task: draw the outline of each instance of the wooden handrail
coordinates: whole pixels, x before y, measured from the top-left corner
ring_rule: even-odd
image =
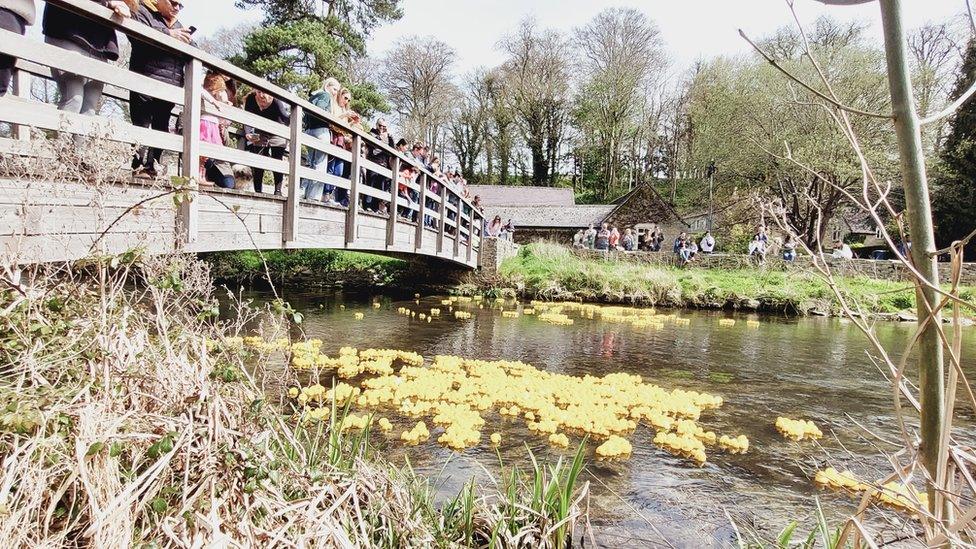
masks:
[[[133,20],[114,18],[110,10],[89,0],[48,0],[49,4],[61,7],[76,15],[108,24],[133,39],[172,51],[185,59],[183,88],[174,87],[131,72],[127,68],[85,58],[56,47],[39,43],[0,29],[0,52],[17,58],[13,96],[0,99],[0,121],[12,123],[17,140],[29,141],[29,127],[85,134],[101,128],[111,128],[108,139],[163,149],[181,154],[180,175],[189,178],[197,178],[202,157],[242,164],[288,177],[281,212],[281,247],[307,246],[299,226],[300,210],[313,202],[303,200],[299,186],[305,180],[328,184],[349,191],[349,206],[345,213],[345,247],[376,246],[370,242],[358,243],[360,195],[388,202],[389,210],[386,225],[386,248],[392,251],[406,251],[444,256],[444,238],[454,239],[454,252],[448,258],[472,265],[472,249],[476,243],[480,253],[480,232],[472,230],[483,216],[447,179],[439,178],[410,155],[403,154],[358,126],[351,126],[295,94],[209,54]],[[173,114],[184,125],[182,135],[135,126],[123,119],[104,117],[100,118],[57,111],[51,106],[29,101],[32,73],[40,78],[52,78],[52,69],[71,72],[73,68],[84,76],[107,82],[107,94],[127,102],[130,92],[161,98],[179,105]],[[290,107],[290,120],[286,126],[234,107],[215,109],[202,101],[203,68],[213,69],[250,87],[266,91]],[[283,138],[289,155],[284,161],[218,144],[201,142],[198,129],[203,113]],[[193,248],[200,221],[197,201],[184,201],[178,211],[177,242]],[[353,136],[351,152],[305,133],[303,125],[306,114],[323,120],[331,129]],[[348,163],[349,179],[301,165],[302,148],[327,154],[329,158]],[[418,180],[404,183],[418,195],[417,203],[399,198],[400,168],[405,163],[418,169]],[[362,152],[363,146],[381,151],[391,159],[390,167],[369,160]],[[412,244],[398,240],[398,225],[414,236]],[[389,192],[373,186],[377,176],[390,182]],[[418,217],[415,223],[398,215],[403,207]],[[369,221],[364,238],[375,239],[375,222]],[[467,235],[467,255],[464,259],[459,240]],[[435,180],[442,186],[436,194],[429,186]],[[436,227],[426,228],[426,217],[433,219]],[[424,236],[428,231],[436,235],[436,240],[429,240]],[[23,152],[26,143],[10,145]],[[453,236],[444,234],[448,227],[454,230]]]
[[[47,3],[62,7],[78,15],[110,24],[127,35],[155,45],[164,47],[192,59],[197,59],[203,64],[252,87],[263,90],[293,106],[301,106],[304,111],[356,135],[370,144],[375,145],[415,167],[423,174],[445,184],[447,180],[441,180],[414,159],[405,155],[374,137],[371,133],[359,128],[345,124],[317,106],[291,92],[246,71],[226,61],[130,19],[120,19],[114,16],[112,10],[87,0],[47,0]],[[460,197],[462,201],[470,204],[469,200],[449,188],[449,192]]]

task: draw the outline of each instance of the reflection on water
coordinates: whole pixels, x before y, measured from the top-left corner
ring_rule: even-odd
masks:
[[[333,356],[343,346],[404,349],[427,355],[448,354],[484,359],[520,360],[549,371],[577,376],[627,372],[664,387],[702,390],[725,397],[724,407],[704,413],[700,425],[720,433],[745,434],[752,444],[745,456],[710,452],[708,465],[700,469],[653,446],[653,431],[641,425],[631,437],[635,452],[629,460],[609,463],[590,461],[595,524],[599,526],[600,543],[612,547],[647,546],[658,538],[646,522],[650,521],[677,545],[689,547],[727,546],[733,535],[724,511],[768,537],[794,519],[810,524],[816,491],[809,478],[828,461],[870,477],[885,466],[875,440],[867,441],[855,422],[890,440],[898,440],[890,385],[870,359],[867,341],[853,325],[837,319],[757,317],[763,324],[756,330],[739,321],[732,327],[719,327],[717,320],[731,315],[723,312],[681,312],[692,321],[687,327],[668,324],[660,332],[578,317],[574,326],[549,325],[532,316],[503,319],[498,311],[473,305],[463,308],[475,314],[470,320],[455,320],[438,297],[426,297],[419,302],[382,300],[381,309],[371,308],[369,300],[353,300],[335,295],[287,295],[289,302],[305,315],[305,334],[325,341],[324,352]],[[487,479],[499,469],[496,452],[488,446],[486,430],[482,445],[457,455],[431,442],[407,449],[394,440],[383,446],[383,455],[399,464],[408,458],[416,470],[437,478],[442,494],[455,494],[472,474]],[[490,431],[500,431],[504,439],[499,452],[505,464],[526,462],[525,444],[540,455],[555,459],[570,452],[551,448],[543,438],[526,430],[523,422],[487,414]],[[826,434],[819,445],[788,442],[777,433],[773,424],[778,415],[814,420]],[[888,349],[900,349],[912,333],[913,325],[880,324],[877,334]],[[828,512],[837,518],[852,510],[851,501],[841,495],[824,495]],[[396,314],[398,306],[420,311],[443,308],[442,316],[429,323]],[[976,339],[970,336],[965,343],[966,371],[972,373]],[[969,409],[959,413],[963,425],[973,423]],[[413,422],[400,420],[394,434]],[[364,320],[354,320],[355,312],[364,313]]]

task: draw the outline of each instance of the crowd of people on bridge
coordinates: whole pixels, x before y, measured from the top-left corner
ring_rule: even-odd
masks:
[[[385,119],[379,117],[370,128],[352,107],[352,91],[335,78],[323,75],[321,87],[307,99],[341,126],[314,112],[305,112],[303,123],[305,133],[323,142],[321,147],[309,146],[303,163],[322,176],[321,180],[305,177],[300,182],[300,198],[338,207],[351,207],[348,188],[354,175],[360,185],[373,189],[361,192],[358,207],[365,212],[391,216],[392,186],[396,178],[396,215],[436,230],[441,225],[443,197],[453,208],[446,208],[443,216],[456,224],[459,212],[470,216],[471,206],[461,204],[461,197],[470,198],[467,182],[458,169],[443,169],[441,161],[425,143],[394,138]],[[202,143],[234,147],[237,133],[242,137],[245,151],[277,161],[288,159],[289,140],[266,129],[244,125],[240,132],[220,114],[225,106],[233,106],[281,126],[289,127],[291,114],[288,104],[271,94],[258,88],[239,99],[235,80],[213,71],[204,76],[199,134]],[[121,57],[116,29],[104,23],[86,20],[56,5],[45,4],[41,22],[45,43],[101,62],[117,62]],[[195,27],[184,27],[179,17],[183,5],[180,0],[90,0],[112,10],[115,17],[133,20],[191,46]],[[174,51],[133,37],[129,70],[172,86],[183,87],[187,58]],[[105,85],[100,81],[60,70],[51,71],[58,90],[57,107],[64,112],[85,115],[97,115]],[[129,96],[129,112],[133,125],[170,133],[175,103],[133,92]],[[0,28],[24,35],[27,26],[35,24],[36,8],[35,0],[0,0]],[[199,183],[226,188],[239,188],[234,166],[220,159],[200,158]],[[132,157],[133,175],[153,178],[165,175],[161,149],[142,146]],[[0,55],[0,96],[8,93],[16,59]],[[255,167],[250,169],[253,192],[264,192],[266,169]],[[284,174],[276,169],[270,175],[274,195],[282,195]],[[351,174],[354,152],[373,166],[359,165],[359,174]],[[360,151],[353,151],[354,136],[349,127],[362,130]],[[444,231],[456,235],[456,227],[447,224]],[[177,125],[172,131],[188,131]],[[442,193],[442,185],[452,191]]]

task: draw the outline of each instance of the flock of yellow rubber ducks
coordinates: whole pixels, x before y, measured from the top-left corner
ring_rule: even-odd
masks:
[[[795,420],[784,417],[778,417],[775,424],[778,431],[785,437],[794,441],[809,440],[815,440],[820,438],[824,435],[819,428],[811,421],[807,420]]]
[[[745,435],[719,436],[697,424],[703,412],[722,406],[723,398],[698,391],[670,390],[643,381],[642,377],[619,372],[600,377],[554,374],[517,361],[486,361],[439,355],[429,364],[417,353],[390,349],[355,349],[345,346],[333,358],[321,353],[322,341],[310,340],[289,345],[283,340],[266,342],[254,337],[228,343],[260,351],[290,351],[292,366],[300,370],[333,370],[340,380],[360,379],[357,385],[341,381],[329,389],[320,384],[291,388],[288,395],[297,402],[303,420],[324,420],[332,413],[333,403],[340,407],[350,400],[358,407],[374,415],[348,415],[341,429],[364,429],[371,420],[387,433],[393,424],[379,413],[390,413],[420,421],[411,429],[400,434],[400,440],[413,445],[431,437],[429,424],[441,429],[436,442],[457,451],[480,444],[487,413],[497,412],[503,417],[520,422],[554,446],[568,448],[572,438],[588,436],[600,442],[596,454],[602,458],[627,457],[633,451],[629,440],[642,424],[656,431],[653,441],[668,452],[703,465],[707,462],[706,447],[738,454],[749,449]],[[493,445],[499,445],[502,434],[495,432],[489,437]]]
[[[691,321],[687,318],[680,318],[675,314],[658,314],[654,308],[644,308],[617,306],[607,306],[577,302],[549,302],[534,300],[527,304],[521,304],[516,301],[510,302],[504,298],[487,299],[483,296],[455,296],[440,300],[440,305],[448,307],[448,311],[458,320],[467,320],[472,318],[472,312],[454,309],[475,306],[484,310],[487,304],[489,309],[500,311],[503,318],[516,318],[535,315],[539,312],[538,318],[543,322],[561,326],[569,326],[574,324],[574,315],[586,319],[599,319],[607,322],[630,324],[635,328],[657,330],[662,330],[668,323],[678,326],[689,326]],[[430,322],[441,314],[441,308],[431,308],[428,313],[406,307],[398,307],[397,313],[408,317]],[[736,319],[718,319],[719,327],[732,327],[736,325]],[[760,322],[756,320],[747,320],[746,325],[750,328],[760,328]],[[363,320],[366,314],[362,312],[354,312],[355,320]],[[381,306],[380,302],[373,302],[371,307],[378,310]],[[414,300],[416,305],[420,305],[420,295],[416,294]]]
[[[321,353],[322,341],[315,339],[292,343],[285,339],[266,341],[259,337],[237,337],[208,344],[233,349],[290,353],[291,365],[299,370],[334,370],[339,380],[361,379],[357,386],[340,380],[330,389],[318,383],[289,389],[288,394],[297,404],[301,421],[327,421],[335,408],[350,402],[364,410],[360,416],[350,412],[342,419],[341,430],[374,428],[389,434],[396,428],[383,412],[417,420],[413,427],[400,433],[398,439],[410,446],[431,439],[433,427],[441,429],[436,442],[457,452],[480,444],[487,414],[494,412],[511,421],[523,421],[526,427],[555,447],[568,448],[572,437],[588,436],[599,442],[595,452],[600,459],[627,458],[633,451],[631,440],[641,424],[655,431],[651,442],[668,452],[701,466],[707,463],[709,447],[731,454],[746,453],[750,445],[746,435],[719,435],[702,427],[698,422],[703,412],[724,405],[721,397],[695,391],[669,390],[643,381],[641,377],[620,372],[603,376],[571,376],[543,371],[520,361],[484,361],[451,356],[436,356],[430,364],[418,353],[399,350],[341,348],[334,358]],[[909,485],[891,482],[879,487],[858,480],[851,472],[828,468],[815,474],[816,485],[856,493],[871,491],[875,502],[912,513],[927,506],[927,496]],[[775,426],[782,436],[792,441],[813,441],[824,435],[812,421],[778,416]],[[625,311],[596,311],[592,306],[575,304],[586,316],[598,314],[612,322],[634,322]],[[489,443],[496,448],[503,442],[501,432],[491,432]],[[533,304],[545,316],[552,306]]]
[[[880,487],[859,480],[849,471],[839,472],[832,467],[817,472],[813,482],[822,487],[848,491],[856,495],[870,491],[872,499],[876,502],[897,509],[915,513],[928,507],[928,497],[926,493],[917,491],[913,486],[892,481]]]

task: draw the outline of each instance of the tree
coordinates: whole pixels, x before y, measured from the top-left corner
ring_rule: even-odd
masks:
[[[436,151],[442,127],[449,121],[453,102],[459,92],[452,82],[451,69],[456,57],[454,50],[445,43],[433,37],[409,37],[398,40],[383,59],[381,73],[382,87],[399,117],[399,123],[402,133],[409,138],[422,140]]]
[[[951,122],[934,179],[933,208],[937,222],[936,235],[940,247],[944,247],[955,240],[962,239],[976,228],[976,103],[969,101],[956,112]],[[976,79],[976,41],[970,39],[952,94],[953,100],[965,92]],[[969,254],[976,253],[976,245],[971,241],[965,250]]]
[[[490,77],[486,71],[475,71],[466,81],[464,90],[458,106],[455,110],[450,128],[451,143],[464,177],[469,180],[476,180],[475,169],[482,152],[486,151],[490,133],[489,125],[491,108]]]
[[[627,141],[631,142],[631,157],[636,155],[636,142],[646,120],[643,116],[649,99],[646,93],[653,75],[665,67],[666,61],[659,29],[637,9],[611,8],[602,12],[587,24],[574,31],[574,48],[579,54],[585,80],[576,100],[575,119],[588,144],[595,148],[601,164],[600,175],[604,185],[601,194],[606,199],[610,189],[616,188],[621,168],[622,153]]]
[[[501,68],[506,80],[505,86],[516,121],[531,155],[533,183],[539,185],[554,185],[556,176],[556,169],[565,132],[569,101],[569,55],[567,41],[557,32],[550,30],[539,30],[533,20],[526,18],[515,32],[503,38],[499,45],[508,56]]]
[[[790,223],[809,246],[824,240],[827,222],[844,213],[844,191],[858,186],[862,176],[860,160],[850,149],[847,139],[810,93],[794,86],[760,57],[733,59],[717,59],[704,65],[692,84],[689,111],[690,164],[703,167],[714,159],[720,168],[718,180],[726,184],[724,191],[758,189],[775,198],[786,211]],[[809,37],[812,48],[831,80],[831,85],[846,105],[868,112],[890,112],[890,101],[882,52],[865,44],[862,28],[820,19]],[[864,149],[881,178],[896,179],[897,172],[890,153],[894,147],[894,138],[881,118],[856,116],[853,120]],[[806,81],[817,82],[816,69],[800,55],[803,46],[791,47],[785,30],[773,35],[781,52],[794,52],[779,63]],[[809,166],[812,171],[798,168],[796,162]],[[802,40],[797,33],[793,40]]]
[[[246,22],[230,27],[221,27],[210,36],[202,38],[198,40],[198,47],[203,50],[213,55],[222,59],[233,59],[239,57],[243,52],[245,38],[257,29],[258,25],[254,23]]]
[[[350,81],[347,69],[350,62],[366,55],[366,38],[380,24],[397,20],[403,16],[399,0],[237,0],[238,7],[262,7],[266,15],[263,24],[245,37],[242,52],[230,60],[239,66],[300,94],[307,94],[320,86],[326,77],[334,76],[352,90],[354,109],[368,117],[376,110],[388,112],[389,108],[371,83]]]

